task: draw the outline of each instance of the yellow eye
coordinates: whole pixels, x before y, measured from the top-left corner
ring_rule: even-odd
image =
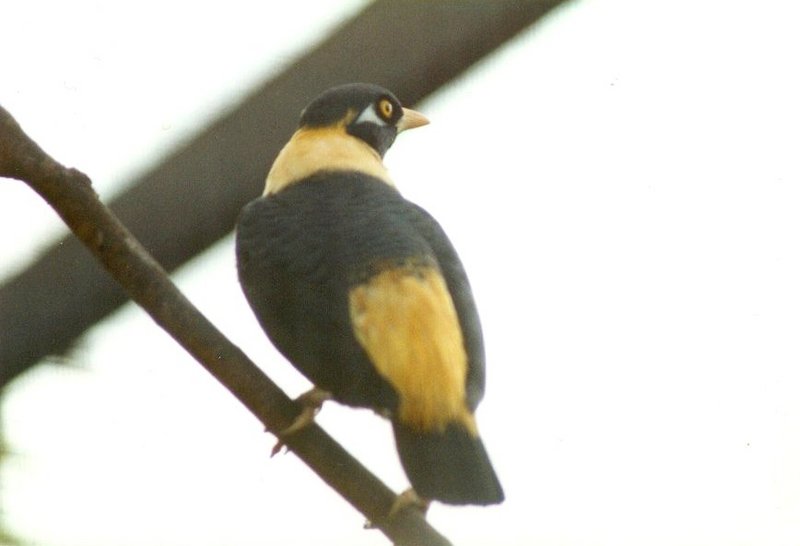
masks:
[[[378,108],[379,112],[384,119],[389,120],[391,117],[394,109],[393,105],[389,100],[384,98],[380,100],[378,104]]]

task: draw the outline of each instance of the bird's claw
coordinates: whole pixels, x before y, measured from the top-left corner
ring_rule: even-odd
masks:
[[[294,401],[302,406],[301,411],[291,424],[277,434],[279,438],[271,452],[272,458],[286,446],[281,437],[293,434],[299,431],[313,423],[316,415],[319,411],[325,401],[331,400],[332,396],[330,392],[315,387],[296,398]]]
[[[412,507],[418,509],[423,515],[426,515],[431,501],[420,497],[413,488],[409,488],[397,496],[389,512],[388,517],[392,518],[407,507]]]
[[[407,507],[411,507],[420,511],[424,518],[432,501],[424,499],[417,494],[412,487],[397,496],[388,513],[387,519],[391,519]],[[369,519],[364,524],[364,529],[374,529],[379,527]]]

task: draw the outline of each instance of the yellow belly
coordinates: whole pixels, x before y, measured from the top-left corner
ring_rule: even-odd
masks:
[[[399,398],[398,418],[402,422],[423,432],[442,431],[450,423],[461,423],[472,435],[477,435],[474,418],[466,405],[466,377],[468,368],[462,333],[452,298],[439,271],[432,267],[409,266],[386,269],[352,289],[349,294],[350,314],[356,338],[365,350],[376,369],[397,391]]]

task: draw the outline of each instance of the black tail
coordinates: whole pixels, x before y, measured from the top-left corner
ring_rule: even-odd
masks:
[[[444,432],[419,433],[393,419],[393,425],[396,443],[401,462],[414,490],[420,497],[437,500],[452,504],[476,504],[483,505],[499,503],[504,500],[504,493],[480,438],[471,436],[460,424],[449,424]]]

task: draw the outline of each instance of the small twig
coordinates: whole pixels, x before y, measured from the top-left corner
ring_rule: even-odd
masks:
[[[167,274],[100,200],[92,188],[89,178],[78,170],[66,168],[54,160],[26,135],[10,114],[0,106],[0,175],[24,181],[51,205],[70,228],[141,307],[258,418],[269,431],[279,431],[289,426],[299,411],[289,398],[237,347],[233,344],[194,307],[170,280]],[[449,545],[448,541],[431,527],[419,512],[409,508],[391,518],[387,516],[396,498],[394,493],[350,455],[317,425],[313,425],[283,439],[286,445],[325,481],[398,545]]]

